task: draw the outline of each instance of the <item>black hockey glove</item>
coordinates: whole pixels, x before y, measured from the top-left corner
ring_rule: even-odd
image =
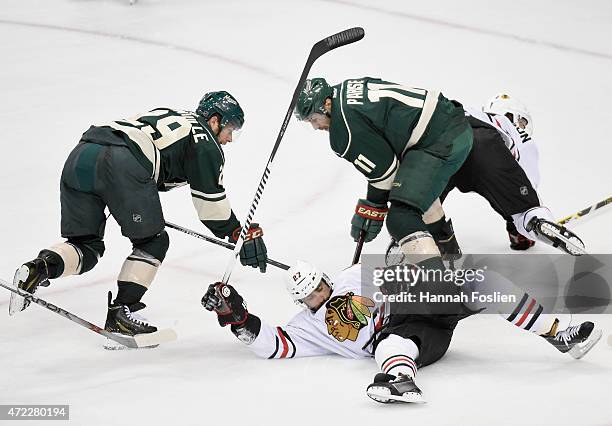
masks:
[[[218,317],[218,321],[221,326],[232,325],[241,325],[245,323],[248,317],[248,312],[245,303],[243,299],[232,286],[218,282],[210,285],[207,291],[201,301],[202,305],[209,311],[215,311]]]
[[[365,231],[366,233],[364,242],[370,242],[377,236],[382,228],[388,209],[386,204],[379,204],[371,202],[365,199],[359,199],[355,209],[355,213],[351,221],[351,230],[350,234],[356,243],[357,242],[361,231]]]
[[[266,272],[267,262],[267,250],[262,237],[263,235],[263,229],[256,223],[252,223],[240,251],[240,261],[243,266],[250,266],[254,268],[259,268],[262,273]],[[239,226],[232,234],[229,238],[231,243],[236,243],[239,238],[241,229]]]

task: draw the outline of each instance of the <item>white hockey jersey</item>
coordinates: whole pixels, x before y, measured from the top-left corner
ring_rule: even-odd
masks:
[[[333,282],[333,291],[329,300],[314,314],[309,310],[304,310],[291,319],[288,324],[282,327],[273,327],[261,320],[261,325],[257,338],[247,345],[257,356],[265,358],[284,358],[303,357],[330,354],[336,354],[349,358],[372,357],[370,338],[376,330],[380,328],[384,316],[377,304],[369,298],[360,296],[361,280],[361,266],[357,264],[345,270],[337,276]]]
[[[478,109],[466,106],[463,106],[466,114],[486,123],[493,126],[500,134],[504,140],[505,144],[521,167],[524,170],[534,189],[538,188],[540,182],[539,161],[539,152],[537,146],[532,139],[524,130],[516,128],[512,122],[507,117],[500,115],[487,114]]]

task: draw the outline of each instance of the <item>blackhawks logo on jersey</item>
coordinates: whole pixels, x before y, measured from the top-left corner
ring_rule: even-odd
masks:
[[[360,330],[368,325],[368,318],[371,318],[370,308],[376,305],[371,299],[350,293],[332,298],[326,303],[327,310],[325,316],[325,321],[327,326],[328,334],[332,336],[341,343],[347,340],[356,341]]]

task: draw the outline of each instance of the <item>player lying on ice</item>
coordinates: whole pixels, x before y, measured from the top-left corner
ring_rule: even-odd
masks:
[[[310,123],[315,130],[328,131],[331,149],[353,165],[368,181],[366,198],[358,201],[352,221],[351,234],[356,242],[361,231],[366,231],[365,243],[373,240],[378,234],[386,217],[389,234],[407,254],[412,244],[430,251],[431,233],[435,233],[438,244],[453,235],[451,226],[435,210],[440,198],[455,186],[466,191],[477,191],[491,202],[494,208],[508,220],[512,220],[521,234],[550,244],[574,255],[584,253],[584,245],[578,237],[564,227],[556,224],[549,210],[541,205],[536,193],[524,172],[504,145],[501,136],[499,146],[489,143],[489,132],[497,133],[492,127],[477,119],[467,118],[460,104],[448,100],[440,92],[412,87],[368,77],[346,80],[332,87],[322,78],[308,79],[299,96],[295,114],[299,120]],[[441,267],[436,261],[431,267]]]
[[[41,286],[49,286],[49,279],[84,273],[94,268],[105,251],[104,236],[106,206],[120,226],[122,234],[132,242],[133,250],[124,262],[117,279],[118,292],[112,304],[110,291],[105,330],[131,336],[158,330],[135,312],[145,307],[141,300],[154,278],[165,257],[169,242],[158,192],[189,183],[193,204],[202,223],[218,237],[236,241],[241,228],[226,196],[223,184],[223,168],[225,160],[222,146],[233,141],[244,122],[244,112],[234,97],[225,91],[207,93],[200,101],[195,112],[160,108],[133,117],[92,126],[85,132],[65,163],[60,182],[61,214],[61,234],[66,240],[41,251],[36,258],[22,265],[15,274],[14,285],[32,294]],[[260,228],[254,224],[240,253],[241,263],[265,271],[267,255]],[[24,298],[12,294],[9,309],[10,315],[23,310],[30,304]]]
[[[542,204],[537,189],[540,178],[538,166],[538,150],[532,138],[533,130],[532,117],[522,103],[506,94],[501,94],[494,97],[483,107],[483,111],[462,105],[473,132],[473,146],[466,160],[455,174],[451,177],[447,186],[440,197],[443,202],[449,192],[456,188],[463,192],[476,192],[488,201],[492,208],[504,218],[509,236],[511,250],[527,250],[535,244],[535,240],[543,241],[573,255],[584,254],[584,245],[580,238],[564,227],[556,223],[549,209]],[[443,254],[459,254],[460,250],[454,235],[450,220],[446,220],[438,199],[425,213],[424,217],[428,230],[433,236]],[[458,102],[452,101],[459,107]]]
[[[362,295],[361,265],[355,265],[343,271],[332,282],[325,274],[306,262],[299,262],[288,271],[287,288],[294,302],[305,308],[283,327],[272,327],[255,315],[247,311],[246,304],[234,287],[220,283],[212,284],[201,301],[207,310],[216,312],[220,326],[230,325],[232,333],[260,357],[274,359],[336,354],[349,358],[374,357],[380,370],[367,389],[367,395],[378,402],[424,402],[422,393],[415,383],[416,369],[436,362],[445,354],[458,321],[485,308],[495,312],[503,312],[496,305],[427,303],[411,305],[409,314],[398,303],[380,304]],[[562,353],[568,352],[576,358],[582,357],[601,338],[601,330],[594,330],[593,322],[585,322],[577,326],[569,326],[569,316],[546,314],[539,303],[506,279],[491,271],[487,271],[487,292],[499,291],[517,295],[517,302],[505,307],[503,317],[515,326],[539,335]],[[443,290],[449,293],[472,291],[467,286],[459,287],[451,283]]]

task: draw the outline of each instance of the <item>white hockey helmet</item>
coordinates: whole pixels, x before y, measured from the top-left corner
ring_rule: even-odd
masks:
[[[333,285],[328,276],[313,265],[304,261],[299,260],[290,268],[287,273],[286,287],[294,302],[299,306],[306,308],[308,307],[302,300],[311,294],[318,286],[322,280],[333,290]]]
[[[517,128],[523,128],[530,137],[533,133],[533,122],[530,114],[526,106],[522,102],[506,93],[499,93],[489,100],[482,108],[483,112],[494,114],[507,116]]]

